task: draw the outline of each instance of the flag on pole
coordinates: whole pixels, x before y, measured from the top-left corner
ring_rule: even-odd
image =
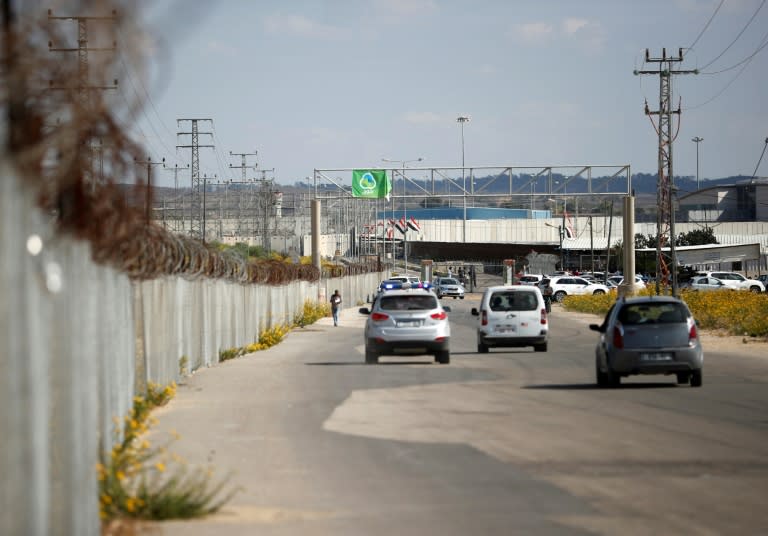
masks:
[[[421,231],[420,230],[420,226],[413,216],[411,216],[407,222],[407,226],[411,229],[417,232]]]
[[[399,231],[404,235],[406,234],[408,227],[406,223],[405,218],[402,218],[394,224],[395,228]]]
[[[352,193],[353,197],[367,198],[374,199],[384,198],[388,201],[391,190],[391,182],[385,170],[367,169],[357,169],[352,171]]]

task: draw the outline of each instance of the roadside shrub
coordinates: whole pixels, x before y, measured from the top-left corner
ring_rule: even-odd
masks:
[[[185,466],[183,460],[167,452],[167,444],[153,447],[147,439],[141,439],[150,427],[149,416],[152,409],[164,405],[176,394],[175,382],[164,387],[149,383],[146,397],[135,396],[133,408],[124,420],[123,439],[115,444],[112,449],[97,466],[100,514],[106,528],[124,518],[161,520],[161,519],[198,517],[215,512],[228,501],[237,490],[220,496],[226,484],[226,478],[217,483],[211,483],[212,472],[192,469]]]
[[[679,296],[685,301],[702,329],[720,330],[731,335],[743,335],[755,337],[768,337],[768,297],[764,294],[759,294],[743,291],[732,291],[728,290],[700,292],[683,289]],[[605,295],[567,296],[562,303],[566,309],[604,316],[616,299],[616,294],[612,292]],[[637,295],[651,295],[655,291],[651,288],[642,291]]]

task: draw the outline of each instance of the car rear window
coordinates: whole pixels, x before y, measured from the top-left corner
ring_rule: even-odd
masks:
[[[519,292],[501,291],[499,292],[494,292],[490,298],[489,304],[492,311],[523,311],[536,310],[538,306],[538,299],[534,292]]]
[[[686,321],[688,315],[685,309],[682,305],[673,303],[643,303],[641,304],[627,304],[620,310],[618,320],[625,325],[634,325],[654,323],[681,323]]]
[[[437,299],[433,294],[426,294],[412,295],[390,296],[382,296],[380,307],[383,310],[397,311],[395,310],[430,310],[438,307]]]
[[[443,278],[439,281],[441,285],[458,285],[458,281],[456,279],[448,278]]]

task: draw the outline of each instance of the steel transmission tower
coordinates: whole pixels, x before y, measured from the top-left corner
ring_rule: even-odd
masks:
[[[673,184],[673,147],[672,116],[680,114],[679,105],[677,110],[672,110],[672,75],[681,74],[698,74],[698,70],[674,70],[672,65],[683,61],[682,49],[679,49],[678,56],[668,56],[665,47],[660,58],[651,58],[647,48],[645,52],[645,62],[659,64],[658,70],[635,70],[634,74],[639,75],[650,74],[659,75],[660,86],[659,107],[658,111],[651,111],[646,102],[645,109],[646,116],[658,115],[659,119],[657,128],[658,140],[657,218],[656,265],[656,293],[659,294],[662,281],[665,286],[671,284],[672,295],[677,296],[677,261],[675,243]],[[669,254],[665,255],[661,248],[669,245]]]
[[[182,118],[177,120],[177,127],[183,122],[191,122],[191,132],[178,132],[176,136],[191,136],[191,143],[188,145],[176,145],[177,148],[187,148],[191,149],[191,167],[190,236],[204,240],[203,231],[204,227],[203,200],[205,181],[201,180],[199,166],[199,150],[201,147],[206,148],[214,148],[214,145],[199,145],[199,135],[208,135],[212,136],[213,132],[199,132],[198,125],[199,121],[209,121],[212,125],[212,119],[194,118]]]
[[[230,164],[230,169],[240,169],[242,173],[241,182],[239,183],[245,186],[248,184],[247,175],[247,170],[251,169],[255,170],[259,164],[254,164],[250,166],[247,165],[247,156],[257,156],[258,152],[250,153],[234,153],[231,151],[228,153],[232,156],[241,156],[241,166],[234,166]],[[242,216],[243,200],[243,190],[239,188],[237,198],[237,232],[238,236],[242,236],[244,233],[244,228]],[[249,192],[251,198],[253,194]]]

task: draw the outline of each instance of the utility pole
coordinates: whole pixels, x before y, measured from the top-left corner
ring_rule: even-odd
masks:
[[[659,75],[660,86],[659,111],[650,111],[646,102],[645,109],[646,115],[658,115],[659,121],[657,130],[658,136],[657,225],[656,266],[656,293],[660,294],[661,279],[665,285],[669,283],[670,269],[667,261],[662,254],[662,247],[669,243],[671,268],[671,294],[677,297],[677,260],[675,244],[674,204],[673,197],[674,190],[672,114],[680,116],[680,108],[672,110],[672,75],[685,74],[698,74],[698,70],[675,70],[672,65],[683,61],[683,53],[680,47],[677,56],[668,56],[664,47],[661,57],[652,58],[647,48],[645,54],[645,62],[659,64],[658,70],[635,70],[634,75],[652,74]]]
[[[114,79],[112,85],[90,85],[88,56],[89,52],[116,52],[116,44],[114,40],[111,47],[101,47],[89,46],[88,33],[88,22],[115,22],[117,14],[115,10],[108,16],[54,16],[51,8],[47,12],[49,21],[75,21],[77,25],[77,47],[55,47],[53,41],[48,42],[49,52],[78,52],[78,74],[76,87],[57,86],[55,80],[49,80],[49,90],[77,91],[80,114],[91,108],[90,97],[91,92],[95,90],[112,90],[117,88],[118,80]],[[88,140],[86,142],[90,153],[87,157],[86,176],[94,188],[97,181],[94,177],[92,152],[93,148]]]
[[[178,192],[178,174],[180,170],[189,169],[189,165],[180,167],[175,163],[173,169],[169,167],[165,169],[174,173],[174,192],[173,205],[174,221],[173,230],[176,232],[183,231],[184,213],[184,207],[183,196],[180,196]],[[178,203],[181,202],[181,219],[179,216]],[[179,222],[181,222],[181,229],[179,229]]]
[[[695,137],[691,140],[696,143],[696,178],[697,192],[700,188],[699,175],[699,143],[705,140],[698,136]]]
[[[213,119],[193,118],[181,118],[177,120],[177,126],[184,122],[190,122],[191,126],[191,131],[187,132],[177,132],[177,136],[191,136],[191,143],[184,145],[177,145],[176,148],[187,148],[191,149],[191,182],[190,235],[205,240],[204,233],[204,202],[203,198],[204,190],[204,180],[201,186],[201,181],[199,167],[199,150],[201,147],[206,148],[214,148],[214,145],[199,145],[199,138],[200,134],[213,136],[213,132],[199,132],[198,123],[202,121],[206,121],[212,123]]]
[[[151,191],[152,187],[151,178],[152,165],[161,165],[165,166],[165,158],[162,158],[162,161],[158,162],[152,162],[151,157],[148,157],[146,161],[140,161],[134,158],[134,162],[138,165],[147,165],[147,181],[145,195],[145,214],[146,224],[149,225],[151,218]]]

